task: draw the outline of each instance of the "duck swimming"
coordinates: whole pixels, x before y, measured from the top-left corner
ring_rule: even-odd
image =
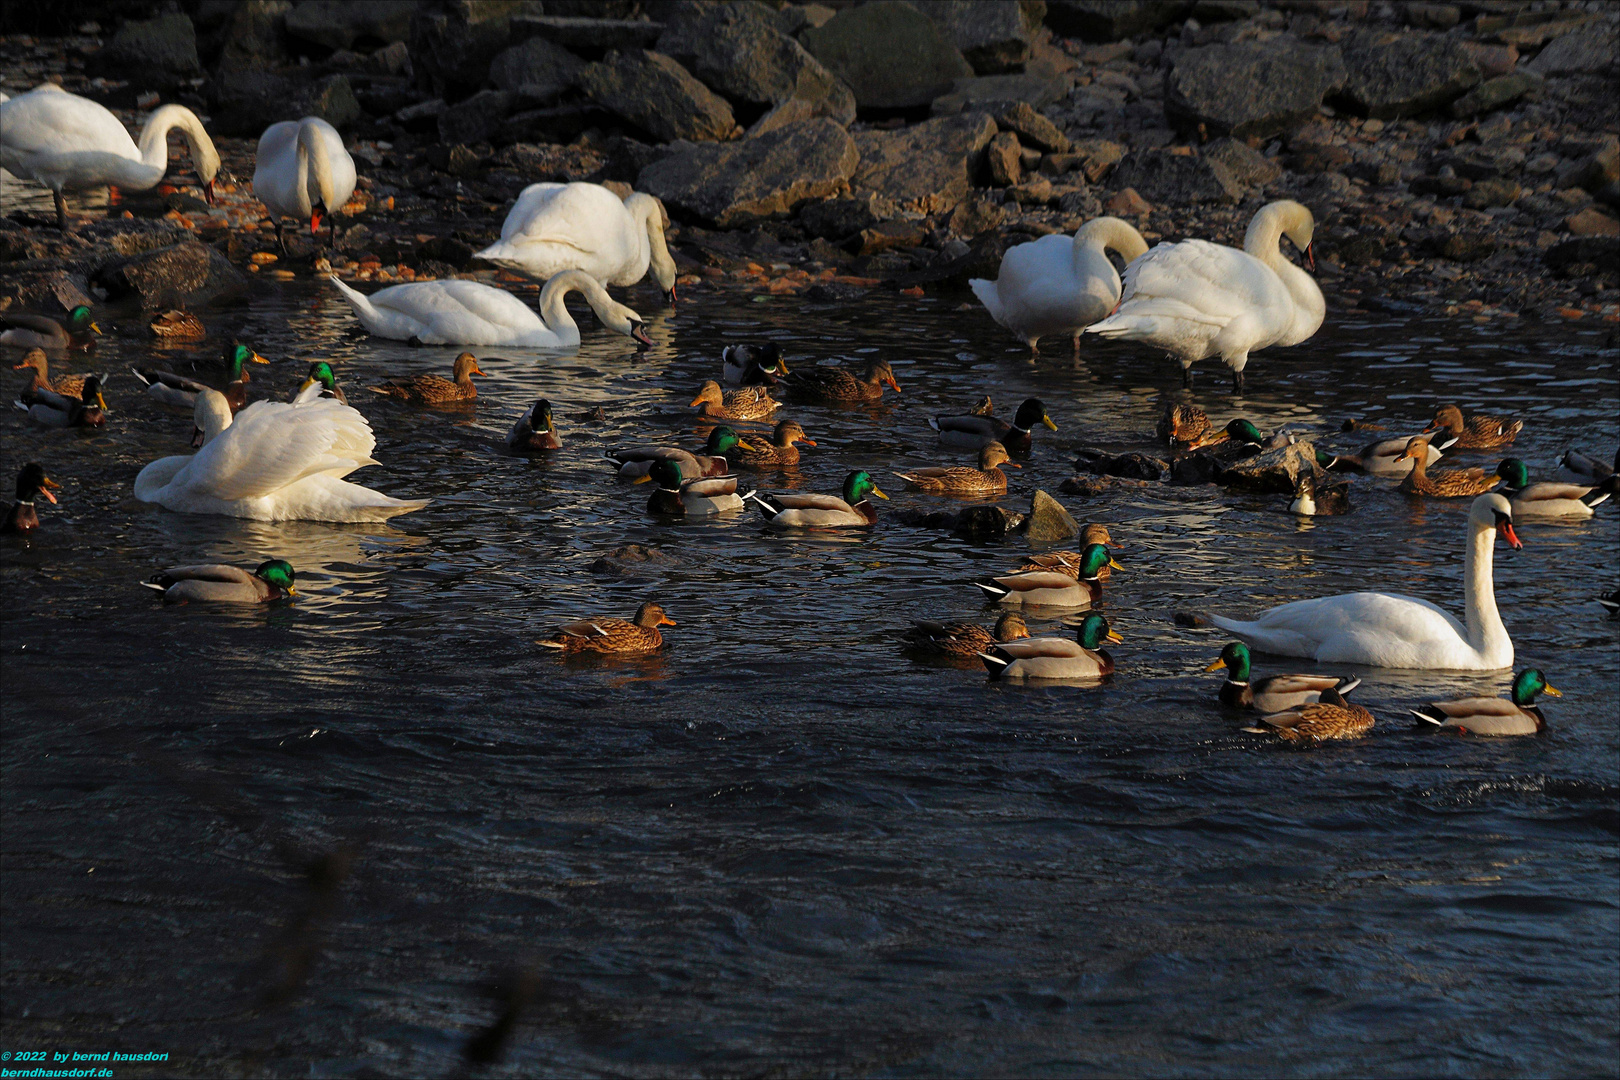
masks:
[[[543,647],[559,650],[566,655],[585,653],[631,655],[655,652],[664,646],[659,627],[677,625],[659,604],[649,602],[641,605],[632,620],[610,617],[599,617],[560,625],[552,638],[536,641]]]
[[[28,535],[38,530],[40,523],[35,506],[35,500],[41,496],[51,503],[56,504],[57,500],[51,489],[60,489],[60,485],[46,476],[42,467],[37,463],[29,462],[19,473],[15,487],[16,499],[0,523],[0,533]]]
[[[1494,736],[1538,735],[1545,727],[1545,719],[1534,700],[1541,692],[1560,698],[1562,693],[1548,684],[1541,670],[1529,667],[1518,674],[1513,682],[1509,699],[1477,697],[1438,702],[1411,711],[1416,725],[1456,730],[1460,733]]]
[[[1000,443],[1008,452],[1027,455],[1032,446],[1032,429],[1040,424],[1053,431],[1059,430],[1039,399],[1030,398],[1023,401],[1010,422],[985,413],[934,416],[929,419],[930,426],[939,433],[941,442],[946,445],[980,449],[993,442]]]
[[[281,558],[263,562],[251,571],[227,564],[203,564],[174,567],[160,572],[141,584],[163,594],[164,600],[171,603],[214,602],[260,604],[296,597],[295,574],[291,565]]]
[[[847,474],[842,487],[842,497],[812,494],[767,494],[751,493],[749,497],[757,504],[770,526],[777,528],[828,529],[845,528],[866,528],[875,525],[877,518],[876,510],[868,495],[888,500],[865,470],[854,470]]]

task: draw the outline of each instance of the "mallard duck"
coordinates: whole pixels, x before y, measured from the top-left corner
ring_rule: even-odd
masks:
[[[1465,422],[1463,414],[1455,405],[1445,405],[1438,408],[1433,419],[1425,429],[1424,434],[1444,430],[1454,438],[1454,449],[1481,449],[1511,444],[1523,426],[1523,421],[1481,414],[1476,414]]]
[[[1454,729],[1460,733],[1496,736],[1534,735],[1545,729],[1545,719],[1534,701],[1540,693],[1562,698],[1562,693],[1547,683],[1543,672],[1533,667],[1520,672],[1513,681],[1510,700],[1492,697],[1467,698],[1434,703],[1411,711],[1415,719],[1415,726],[1431,725],[1443,729]]]
[[[722,351],[723,380],[727,385],[736,386],[775,385],[779,378],[788,374],[788,369],[781,356],[779,346],[772,341],[762,345],[746,344],[727,346]]]
[[[698,478],[729,475],[728,457],[739,444],[740,440],[735,429],[722,424],[711,431],[703,452],[698,455],[676,447],[636,446],[616,449],[604,456],[616,464],[619,477],[637,483],[646,481],[654,463],[660,460],[675,460],[681,462],[683,477]]]
[[[0,344],[26,348],[40,348],[49,350],[86,349],[94,345],[94,336],[102,333],[92,317],[89,306],[78,305],[70,311],[65,324],[48,316],[24,313],[0,313]]]
[[[1389,477],[1404,477],[1412,470],[1412,460],[1405,455],[1410,438],[1392,438],[1369,444],[1356,454],[1331,455],[1317,448],[1315,453],[1318,464],[1326,470],[1359,472]],[[1426,466],[1432,466],[1441,459],[1442,452],[1453,444],[1455,438],[1448,434],[1443,440],[1427,440]]]
[[[131,368],[132,373],[148,387],[148,395],[166,405],[194,410],[199,392],[212,387],[203,382],[184,376],[154,368]],[[234,414],[247,405],[247,383],[252,380],[246,366],[248,362],[266,364],[270,363],[249,346],[238,341],[225,345],[222,355],[224,374],[223,393]]]
[[[308,393],[314,391],[313,397],[333,399],[343,404],[348,404],[346,394],[338,384],[330,364],[324,360],[311,363],[306,379],[289,396],[288,401],[309,400]]]
[[[1259,734],[1275,734],[1286,741],[1313,744],[1325,741],[1360,738],[1375,725],[1375,719],[1369,711],[1346,701],[1338,691],[1330,687],[1322,691],[1319,700],[1293,709],[1261,717],[1259,726],[1245,727],[1244,731]]]
[[[798,398],[840,403],[857,403],[880,401],[885,386],[891,387],[897,394],[902,391],[887,360],[875,359],[868,362],[862,375],[858,376],[847,366],[803,368],[785,375],[784,382]]]
[[[746,467],[757,469],[782,468],[797,465],[800,459],[800,453],[796,443],[802,443],[807,446],[816,447],[817,443],[808,437],[799,422],[791,420],[784,420],[775,425],[769,444],[745,439],[740,441],[735,453],[738,463]]]
[[[1122,569],[1109,555],[1107,547],[1100,543],[1088,545],[1081,553],[1077,578],[1056,570],[1027,571],[973,583],[991,598],[1005,605],[1054,606],[1076,608],[1091,607],[1101,596],[1102,586],[1098,575],[1104,566]]]
[[[30,534],[37,530],[40,524],[35,507],[35,498],[42,496],[50,503],[56,504],[57,500],[51,489],[60,489],[60,485],[48,478],[39,464],[30,462],[18,474],[16,485],[16,501],[9,509],[0,527],[0,533],[11,534]]]
[[[100,427],[105,425],[107,407],[102,395],[99,377],[92,375],[85,379],[80,398],[75,399],[46,390],[35,391],[28,396],[28,400],[15,402],[16,407],[25,410],[34,422],[50,427]]]
[[[1156,428],[1157,438],[1168,445],[1190,449],[1202,444],[1202,440],[1211,435],[1214,430],[1205,411],[1195,404],[1167,404]]]
[[[991,396],[985,395],[973,406],[969,409],[969,415],[983,417],[994,416],[994,406]]]
[[[1596,598],[1597,603],[1604,608],[1610,617],[1620,615],[1620,588],[1616,588],[1607,594]]]
[[[206,337],[206,329],[197,317],[183,310],[173,309],[157,314],[149,324],[149,328],[156,337],[168,340],[196,340]]]
[[[745,500],[737,494],[738,478],[733,475],[684,479],[680,460],[662,459],[652,463],[649,476],[658,485],[646,504],[650,514],[695,517],[711,516],[742,509]]]
[[[1038,399],[1030,398],[1021,403],[1011,423],[988,414],[942,415],[931,417],[928,424],[939,433],[942,444],[967,448],[980,449],[992,442],[1000,442],[1009,452],[1026,454],[1032,446],[1031,428],[1041,423],[1054,432],[1057,428]]]
[[[708,380],[703,383],[697,396],[691,403],[701,416],[717,419],[732,420],[767,420],[780,405],[770,397],[768,386],[746,386],[725,392],[715,380]]]
[[[1053,570],[1077,579],[1083,556],[1079,551],[1065,550],[1053,550],[1030,556],[1017,572],[1047,570]],[[1100,524],[1087,524],[1081,530],[1079,538],[1082,550],[1094,544],[1116,547],[1107,526]],[[1112,572],[1110,566],[1104,564],[1097,574],[1098,580],[1107,582]]]
[[[186,602],[267,603],[297,596],[293,567],[286,560],[274,559],[262,563],[252,570],[225,564],[201,564],[176,567],[161,571],[141,584],[163,594],[165,602]]]
[[[1301,516],[1332,516],[1346,514],[1349,509],[1349,482],[1317,485],[1313,472],[1301,471],[1296,481],[1294,498],[1289,506],[1290,511]]]
[[[513,451],[550,450],[561,448],[562,444],[556,428],[550,403],[545,399],[539,399],[516,421],[506,437],[506,446]]]
[[[919,651],[965,663],[978,663],[981,653],[995,644],[1029,637],[1028,627],[1021,615],[1010,612],[1001,615],[997,621],[993,633],[974,623],[959,623],[949,624],[920,620],[914,621],[908,635],[909,644]]]
[[[914,469],[907,473],[894,473],[912,487],[928,493],[964,497],[979,497],[1005,494],[1008,480],[1000,467],[1004,465],[1015,468],[1022,467],[1010,461],[1006,448],[998,442],[991,442],[980,450],[978,468],[961,466]]]
[[[1044,637],[992,645],[980,654],[990,678],[994,680],[1023,679],[1095,679],[1111,674],[1115,669],[1114,661],[1108,652],[1100,648],[1104,641],[1117,643],[1123,638],[1111,629],[1106,619],[1100,614],[1090,613],[1079,623],[1075,639]]]
[[[43,349],[33,347],[24,357],[22,362],[14,366],[13,370],[31,371],[31,381],[23,390],[24,401],[31,394],[39,390],[47,390],[62,396],[75,399],[82,397],[83,385],[88,376],[79,374],[60,375],[53,379],[49,377],[49,363],[47,355]],[[99,374],[98,378],[105,384],[108,378],[107,374]]]
[[[876,509],[867,496],[874,495],[885,500],[889,497],[880,491],[866,470],[855,470],[847,474],[842,489],[842,497],[812,494],[766,494],[750,493],[749,497],[759,506],[769,525],[779,528],[824,529],[873,526],[877,520]]]
[[[1612,474],[1594,487],[1546,482],[1530,484],[1528,469],[1522,460],[1508,457],[1499,464],[1496,474],[1505,484],[1501,493],[1507,497],[1516,517],[1565,518],[1584,518],[1593,516],[1595,507],[1608,499],[1615,491],[1618,483]]]
[[[1560,460],[1560,464],[1573,474],[1596,483],[1620,471],[1620,450],[1617,450],[1613,467],[1605,464],[1571,447]]]
[[[1319,700],[1323,692],[1334,688],[1341,696],[1349,694],[1362,681],[1358,678],[1300,674],[1275,675],[1251,681],[1251,658],[1249,648],[1242,642],[1231,642],[1225,646],[1219,658],[1205,668],[1206,673],[1224,669],[1228,672],[1219,692],[1219,701],[1226,706],[1272,714],[1294,709]]]
[[[641,604],[632,620],[609,617],[578,621],[560,625],[553,637],[535,642],[541,646],[561,650],[564,654],[593,653],[628,655],[655,652],[664,645],[659,627],[677,625],[658,603]]]
[[[421,374],[397,381],[390,381],[368,388],[373,392],[408,403],[427,406],[453,405],[474,400],[478,394],[471,380],[473,375],[486,376],[479,368],[477,359],[469,352],[464,352],[455,359],[453,370],[453,381],[434,374]]]
[[[1428,440],[1421,435],[1412,437],[1403,456],[1412,460],[1412,468],[1397,487],[1404,494],[1447,498],[1476,496],[1487,492],[1501,484],[1502,479],[1479,468],[1439,470],[1433,474],[1428,474],[1426,461],[1428,446]]]

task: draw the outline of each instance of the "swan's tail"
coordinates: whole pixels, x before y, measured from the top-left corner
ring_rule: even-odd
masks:
[[[997,282],[984,279],[970,279],[969,284],[971,289],[993,318],[1000,324],[1006,313],[997,289]]]
[[[1163,297],[1136,297],[1122,305],[1108,317],[1085,328],[1085,333],[1094,333],[1109,339],[1139,340],[1184,335],[1187,323],[1218,329],[1225,326],[1229,319],[1211,315],[1179,300]]]
[[[379,312],[368,297],[344,283],[334,275],[328,275],[329,279],[338,289],[341,295],[348,301],[356,316],[371,330],[371,322],[379,319]]]

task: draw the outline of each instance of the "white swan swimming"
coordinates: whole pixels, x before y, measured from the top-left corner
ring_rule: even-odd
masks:
[[[268,208],[282,251],[286,253],[281,218],[309,219],[311,235],[316,235],[322,210],[332,218],[333,242],[336,237],[336,213],[352,197],[357,181],[355,165],[335,127],[318,117],[306,117],[301,120],[277,122],[266,129],[258,143],[253,184],[254,195]]]
[[[213,181],[220,168],[220,157],[197,115],[180,105],[165,105],[151,114],[136,145],[120,121],[104,106],[48,83],[0,104],[0,167],[20,178],[38,181],[53,190],[60,228],[66,229],[67,215],[64,191],[106,186],[136,190],[150,189],[160,182],[168,170],[167,136],[171,129],[179,127],[190,148],[192,159],[208,200],[213,201]]]
[[[1108,315],[1121,298],[1121,280],[1106,253],[1109,248],[1119,253],[1128,264],[1148,251],[1147,243],[1135,228],[1117,217],[1100,217],[1083,225],[1072,238],[1057,233],[1010,248],[1002,257],[997,280],[973,279],[968,283],[995,321],[1027,343],[1032,353],[1038,353],[1038,338],[1049,335],[1070,335],[1077,354],[1082,329]]]
[[[1492,577],[1493,541],[1498,534],[1514,549],[1523,547],[1513,530],[1513,514],[1508,499],[1490,492],[1474,499],[1468,521],[1469,535],[1464,567],[1464,604],[1466,625],[1428,601],[1394,594],[1361,592],[1293,602],[1270,609],[1251,622],[1209,615],[1208,621],[1239,636],[1252,646],[1270,653],[1311,658],[1325,662],[1414,669],[1492,671],[1511,667],[1515,651],[1496,607]]]
[[[1115,313],[1085,329],[1105,337],[1149,342],[1162,348],[1182,363],[1184,384],[1191,386],[1193,362],[1217,356],[1232,370],[1234,392],[1243,391],[1243,371],[1250,353],[1275,345],[1292,345],[1307,340],[1319,329],[1325,314],[1325,299],[1312,277],[1281,255],[1280,238],[1285,234],[1314,266],[1310,248],[1315,224],[1310,211],[1296,201],[1280,200],[1261,208],[1251,221],[1242,250],[1197,240],[1160,244],[1126,267],[1122,299]]]
[[[579,328],[563,302],[567,292],[580,291],[604,326],[651,346],[639,314],[612,299],[595,279],[583,271],[569,270],[548,279],[538,299],[539,314],[509,292],[478,282],[456,279],[409,283],[385,288],[368,297],[334,277],[330,277],[368,331],[380,337],[431,344],[520,346],[539,348],[566,348],[580,344]]]
[[[303,395],[294,403],[259,401],[233,416],[223,394],[208,388],[198,394],[194,416],[204,442],[197,454],[164,457],[144,467],[135,480],[135,497],[177,512],[221,515],[267,521],[304,520],[339,522],[380,521],[424,507],[428,500],[398,500],[341,478],[354,470],[377,463],[370,455],[376,444],[367,420],[354,408],[315,394]]]
[[[532,184],[522,192],[503,223],[500,241],[476,253],[478,258],[543,281],[569,269],[581,270],[605,285],[628,286],[641,280],[650,268],[669,301],[675,300],[676,268],[664,240],[662,205],[652,196],[635,192],[623,200],[602,185],[577,182]]]

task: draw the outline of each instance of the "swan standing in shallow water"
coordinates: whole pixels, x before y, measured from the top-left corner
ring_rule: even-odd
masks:
[[[581,270],[605,285],[629,286],[641,280],[650,268],[669,302],[675,299],[676,268],[664,240],[662,207],[654,196],[634,192],[623,200],[602,185],[577,182],[532,184],[522,192],[503,224],[500,241],[475,254],[489,263],[545,281],[566,270]]]
[[[579,328],[563,303],[568,291],[581,291],[602,324],[645,345],[653,345],[637,312],[613,300],[596,280],[582,270],[560,272],[545,283],[538,300],[539,314],[509,292],[477,282],[457,279],[409,283],[385,288],[367,297],[334,276],[330,278],[350,304],[359,320],[371,334],[386,338],[432,344],[564,348],[580,344]]]
[[[67,215],[64,191],[104,186],[134,190],[148,190],[162,181],[168,166],[167,136],[171,129],[179,128],[187,142],[207,200],[213,201],[213,181],[220,168],[220,157],[197,115],[180,105],[166,105],[153,112],[142,131],[138,146],[118,119],[102,105],[48,83],[0,104],[0,167],[20,178],[38,181],[53,190],[60,229],[67,229]]]
[[[282,121],[267,128],[258,143],[253,181],[254,194],[265,205],[273,222],[282,252],[287,252],[281,219],[286,216],[309,221],[311,234],[316,236],[322,211],[331,217],[332,243],[336,237],[336,211],[346,204],[354,191],[357,179],[355,165],[335,127],[318,117],[307,117],[299,121]]]
[[[997,280],[971,279],[969,285],[996,322],[1010,330],[1037,355],[1039,337],[1063,334],[1071,337],[1077,355],[1082,329],[1108,315],[1121,297],[1121,280],[1105,252],[1115,250],[1128,264],[1149,250],[1139,231],[1117,217],[1101,217],[1084,224],[1072,238],[1057,233],[1010,248],[1002,257]]]
[[[1308,208],[1284,199],[1261,208],[1250,223],[1242,250],[1198,240],[1162,243],[1126,267],[1122,300],[1113,314],[1085,330],[1109,338],[1144,341],[1161,347],[1182,363],[1184,385],[1191,386],[1193,362],[1217,356],[1232,370],[1234,393],[1243,391],[1243,371],[1250,353],[1275,345],[1295,345],[1313,336],[1325,316],[1325,299],[1311,276],[1281,255],[1280,238],[1286,235],[1314,268],[1311,251],[1314,222]]]
[[[380,521],[427,506],[427,500],[400,500],[341,479],[352,471],[377,462],[370,456],[376,442],[369,425],[358,410],[307,391],[294,403],[259,401],[233,416],[223,394],[208,388],[199,393],[194,415],[204,443],[196,454],[164,457],[143,468],[135,482],[135,497],[177,512],[211,514],[266,521],[301,520],[340,522]]]
[[[1492,671],[1512,667],[1514,650],[1495,603],[1492,569],[1494,539],[1498,534],[1514,549],[1523,547],[1514,532],[1512,509],[1506,497],[1492,493],[1479,496],[1472,504],[1464,569],[1464,602],[1466,626],[1429,601],[1393,594],[1362,592],[1293,602],[1268,610],[1251,622],[1210,615],[1207,621],[1240,637],[1254,647],[1273,654],[1311,658],[1325,662],[1414,669]]]

